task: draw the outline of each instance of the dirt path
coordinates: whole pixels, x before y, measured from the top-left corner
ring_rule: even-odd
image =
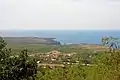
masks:
[[[62,64],[47,64],[41,63],[37,65],[40,66],[46,66],[57,67],[64,67],[64,65]]]

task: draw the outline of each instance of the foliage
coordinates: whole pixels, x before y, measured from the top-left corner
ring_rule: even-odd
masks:
[[[15,56],[10,56],[11,52],[11,50],[6,48],[6,46],[5,48],[6,44],[5,42],[1,37],[0,39],[0,80],[21,80],[25,79],[34,80],[36,72],[38,71],[36,71],[37,67],[36,60],[33,58],[28,57],[27,50],[23,50],[20,54],[21,55]]]
[[[55,63],[58,63],[60,61],[59,60],[63,62],[68,62],[71,64],[67,64],[63,67],[59,67],[41,66],[37,67],[36,59],[33,58],[28,56],[28,52],[27,50],[23,50],[19,55],[15,56],[11,56],[12,50],[5,47],[7,45],[5,41],[1,38],[0,39],[0,80],[120,80],[120,57],[119,42],[119,38],[107,37],[103,37],[102,40],[103,45],[107,46],[109,47],[110,51],[103,51],[97,52],[94,54],[92,50],[82,49],[79,50],[79,48],[77,49],[73,48],[66,48],[69,46],[54,46],[57,47],[59,51],[63,51],[62,50],[66,52],[74,52],[78,53],[76,55],[68,56],[61,56],[57,59],[56,59],[58,62]],[[47,46],[48,51],[55,47],[53,47]],[[44,49],[42,50],[46,51],[45,46],[44,46],[39,50]],[[41,57],[41,63],[43,59]],[[113,50],[110,49],[115,49]],[[36,57],[38,58],[37,55]],[[78,61],[77,63],[75,62]]]
[[[73,64],[67,65],[63,68],[58,68],[60,67],[55,68],[51,68],[47,67],[47,68],[38,69],[38,74],[36,75],[41,77],[36,79],[37,80],[61,80],[59,79],[66,80],[120,80],[120,52],[118,48],[115,48],[115,51],[105,51],[97,52],[96,54],[92,54],[92,59],[91,57],[92,63],[89,64],[91,65],[82,65],[80,64],[84,62],[80,62],[82,61],[80,59],[78,64]],[[116,38],[112,38],[111,40],[112,42],[116,41],[118,39]],[[69,59],[73,59],[73,60],[77,58],[77,56],[73,56],[73,57]],[[116,44],[117,47],[119,45],[115,42]],[[88,58],[89,56],[89,55],[85,57]]]
[[[111,47],[112,48],[116,49],[120,47],[120,39],[119,38],[109,37],[102,37],[102,41],[101,39],[103,45],[105,45],[109,47],[111,51]]]

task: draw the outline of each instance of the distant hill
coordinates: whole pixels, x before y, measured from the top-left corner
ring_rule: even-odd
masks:
[[[46,38],[32,37],[4,37],[4,40],[9,44],[46,44],[59,45],[61,43],[57,41],[55,41],[55,38]]]

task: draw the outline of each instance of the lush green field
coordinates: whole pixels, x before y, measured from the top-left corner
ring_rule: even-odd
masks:
[[[94,50],[96,51],[99,50],[97,51],[101,50],[105,50],[105,47],[102,47],[98,45],[97,46],[99,46],[99,48],[97,48],[96,45],[89,45],[90,44],[84,45],[75,44],[77,45],[73,44],[75,45],[55,45],[41,44],[19,44],[21,43],[17,44],[19,43],[14,44],[8,43],[7,47],[8,45],[8,47],[13,49],[15,51],[19,51],[26,48],[27,49],[31,52],[31,51],[40,52],[47,52],[52,50],[56,50],[55,49],[60,51],[63,52],[78,52],[84,49],[85,51],[85,49],[90,50]]]
[[[48,52],[52,50],[57,50],[61,52],[66,52],[70,53],[72,52],[76,52],[78,53],[86,50],[89,51],[97,51],[106,49],[101,47],[103,46],[92,44],[83,44],[85,45],[81,44],[83,45],[78,44],[64,45],[57,44],[57,42],[53,40],[55,38],[46,38],[30,37],[4,37],[5,41],[8,43],[7,47],[12,48],[13,51],[15,52],[19,52],[24,49],[28,49],[28,52],[33,53],[41,52],[44,53]]]

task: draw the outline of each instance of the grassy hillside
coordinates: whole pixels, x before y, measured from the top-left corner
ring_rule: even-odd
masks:
[[[55,38],[46,38],[30,37],[4,37],[5,40],[8,44],[8,46],[10,49],[11,47],[14,52],[19,52],[24,49],[27,48],[29,52],[33,53],[40,52],[48,52],[54,49],[56,49],[60,51],[61,52],[68,52],[66,53],[75,52],[80,53],[86,51],[86,50],[90,52],[91,51],[98,51],[105,50],[106,48],[102,46],[94,44],[81,44],[83,45],[79,44],[63,45],[57,45],[55,44],[60,44],[53,39]],[[56,45],[53,45],[54,44]]]
[[[25,45],[30,44],[58,44],[58,42],[54,40],[56,38],[46,38],[32,37],[4,37],[5,41],[7,41],[8,44],[27,44]]]

